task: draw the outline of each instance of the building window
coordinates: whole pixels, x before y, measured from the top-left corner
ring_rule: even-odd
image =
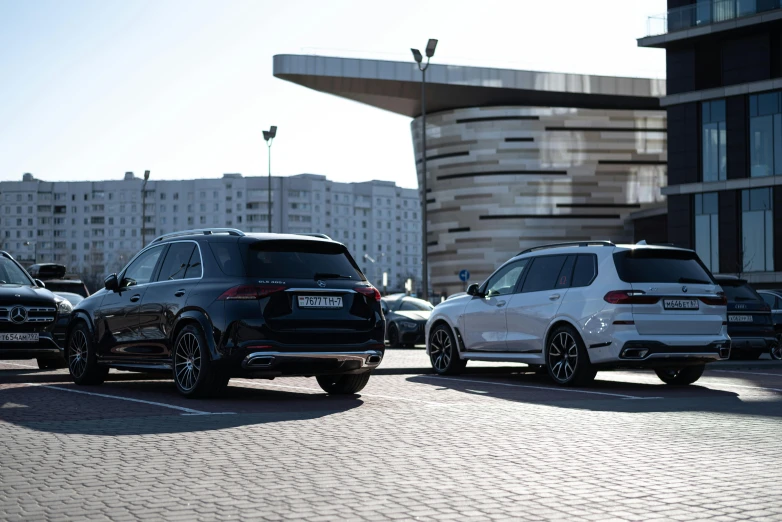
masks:
[[[771,192],[770,188],[742,190],[742,263],[744,272],[774,271],[773,256],[773,213]]]
[[[695,250],[700,258],[711,272],[715,273],[719,272],[719,243],[718,239],[719,235],[718,214],[718,193],[695,194],[694,198],[695,218]]]
[[[750,96],[750,173],[752,177],[770,176],[776,174],[782,174],[782,115],[780,109],[780,92],[775,92]]]

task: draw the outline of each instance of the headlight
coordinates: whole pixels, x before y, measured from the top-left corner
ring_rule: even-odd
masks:
[[[58,313],[65,315],[65,314],[69,314],[73,311],[73,307],[72,306],[68,300],[63,299],[63,300],[57,302]]]
[[[407,329],[413,329],[417,328],[417,324],[413,322],[402,321],[404,322],[400,322],[400,326]]]

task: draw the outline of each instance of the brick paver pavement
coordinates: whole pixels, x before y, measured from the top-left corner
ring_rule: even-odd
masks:
[[[235,380],[224,398],[193,402],[178,397],[172,382],[123,380],[123,373],[101,387],[74,387],[61,372],[40,373],[0,364],[0,520],[132,520],[137,519],[204,520],[242,519],[283,520],[782,520],[782,436],[782,371],[772,368],[765,372],[711,371],[695,387],[675,388],[661,386],[653,374],[607,373],[591,388],[563,391],[537,375],[464,375],[454,379],[423,375],[375,375],[359,398],[323,396],[313,379]]]

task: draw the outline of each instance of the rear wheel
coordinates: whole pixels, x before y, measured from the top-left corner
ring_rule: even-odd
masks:
[[[70,332],[67,345],[68,365],[70,374],[74,382],[79,385],[101,385],[105,380],[109,371],[108,367],[99,365],[97,361],[96,348],[92,337],[86,324],[80,321]]]
[[[706,365],[698,365],[696,366],[690,366],[678,369],[661,369],[655,370],[658,377],[665,383],[669,385],[688,385],[694,383],[700,378],[704,371]]]
[[[546,354],[546,366],[549,376],[558,384],[564,386],[574,386],[585,385],[594,380],[597,372],[593,368],[590,362],[583,342],[578,334],[571,326],[564,325],[557,328],[550,334]]]
[[[191,398],[205,397],[215,395],[222,391],[227,385],[229,379],[215,368],[210,359],[205,339],[199,327],[191,324],[184,327],[179,334],[176,341],[173,357],[173,370],[174,380],[180,393],[186,397]]]
[[[359,392],[367,385],[371,372],[365,372],[360,374],[338,375],[325,375],[316,377],[317,381],[320,386],[326,393],[334,395],[351,395]]]
[[[448,326],[441,324],[434,329],[431,333],[429,346],[430,350],[430,362],[435,372],[441,375],[453,375],[461,373],[466,366],[467,361],[460,358],[454,336]]]
[[[400,347],[400,338],[398,329],[396,325],[393,324],[389,326],[388,335],[388,343],[391,348],[396,348]]]
[[[778,334],[776,337],[776,344],[771,347],[770,354],[771,358],[775,360],[782,360],[782,334]]]

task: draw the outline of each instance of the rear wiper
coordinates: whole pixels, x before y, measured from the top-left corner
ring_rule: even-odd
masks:
[[[683,277],[678,280],[679,283],[701,284],[711,284],[711,282],[709,281],[696,279],[692,278]]]
[[[737,301],[757,301],[757,299],[750,297],[738,296],[734,299]]]
[[[315,279],[352,279],[352,277],[348,275],[344,275],[333,273],[315,273],[314,276]]]

